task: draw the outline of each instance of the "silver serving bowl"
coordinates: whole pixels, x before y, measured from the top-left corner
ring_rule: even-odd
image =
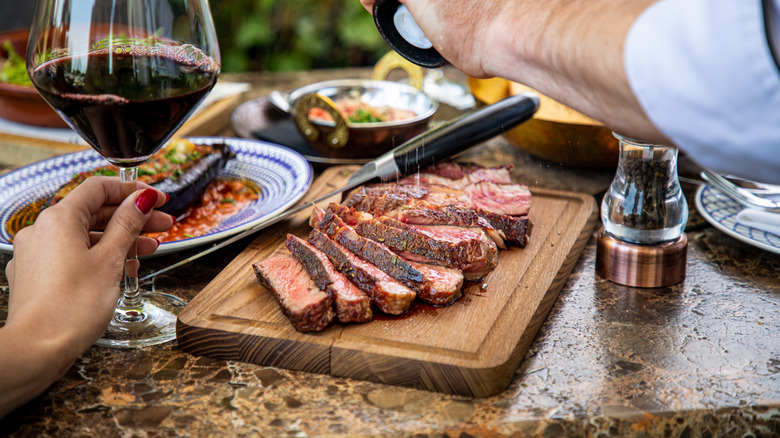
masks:
[[[295,117],[296,125],[313,149],[324,157],[347,159],[375,158],[426,130],[431,119],[438,108],[438,104],[423,92],[411,86],[397,82],[359,79],[346,79],[320,82],[307,85],[291,92],[286,100],[290,105],[290,112]],[[354,99],[372,107],[382,107],[386,106],[415,113],[413,117],[400,120],[376,122],[351,122],[335,107],[334,103],[345,98]],[[321,108],[331,116],[335,121],[327,121],[309,118],[309,111],[313,108]]]

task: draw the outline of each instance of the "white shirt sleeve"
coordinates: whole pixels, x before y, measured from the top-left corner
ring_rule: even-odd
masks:
[[[780,72],[769,45],[761,0],[660,0],[645,11],[632,26],[625,44],[625,64],[629,82],[649,118],[679,147],[704,167],[765,182],[780,183]],[[773,3],[775,15],[780,9],[780,0],[765,0]]]

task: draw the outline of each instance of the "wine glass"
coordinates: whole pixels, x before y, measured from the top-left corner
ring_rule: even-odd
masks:
[[[216,84],[220,69],[220,56],[208,0],[38,0],[30,33],[27,56],[28,74],[39,93],[86,142],[111,163],[119,167],[123,195],[127,196],[136,190],[137,167],[163,146]],[[124,291],[111,322],[98,345],[117,347],[141,347],[175,339],[175,327],[177,312],[187,303],[172,295],[161,293],[141,293],[138,286],[138,260],[134,246],[125,262]]]

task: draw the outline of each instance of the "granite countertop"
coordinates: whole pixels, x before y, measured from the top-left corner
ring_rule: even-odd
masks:
[[[27,436],[390,436],[742,436],[767,437],[780,435],[780,257],[735,240],[705,224],[689,229],[687,277],[682,284],[658,289],[640,289],[617,285],[595,275],[596,242],[592,236],[507,390],[489,398],[477,399],[196,356],[183,352],[173,343],[136,350],[117,350],[93,347],[80,358],[63,379],[37,398],[0,420],[0,435]],[[467,152],[466,158],[488,165],[514,163],[514,176],[532,186],[587,192],[599,200],[615,172],[572,169],[537,160],[498,138]],[[249,242],[239,242],[158,278],[149,287],[191,300]],[[256,93],[286,84],[281,76],[248,75]],[[149,272],[178,260],[187,253],[145,260],[141,268]],[[0,294],[0,322],[5,320],[8,298],[6,286]],[[0,269],[8,263],[9,255],[0,255]],[[0,286],[8,285],[3,272],[0,276]]]

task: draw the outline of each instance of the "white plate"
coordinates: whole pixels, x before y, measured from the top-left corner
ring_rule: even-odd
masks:
[[[696,207],[704,219],[721,231],[735,238],[751,245],[771,252],[780,254],[780,236],[738,223],[736,218],[738,213],[743,209],[741,205],[716,189],[708,185],[703,185],[697,190],[695,198]]]
[[[226,143],[236,154],[236,158],[230,159],[220,175],[229,178],[244,178],[257,185],[261,190],[258,199],[234,215],[224,220],[215,228],[204,235],[172,242],[162,242],[154,256],[163,255],[187,249],[231,236],[252,226],[266,216],[289,208],[305,194],[312,183],[313,175],[311,166],[301,154],[284,147],[270,143],[254,140],[220,137],[187,137],[191,141],[197,144]],[[108,164],[101,156],[90,149],[48,159],[20,168],[0,177],[0,230],[0,251],[12,252],[11,236],[5,225],[15,212],[38,199],[50,196],[76,173],[93,169]]]

